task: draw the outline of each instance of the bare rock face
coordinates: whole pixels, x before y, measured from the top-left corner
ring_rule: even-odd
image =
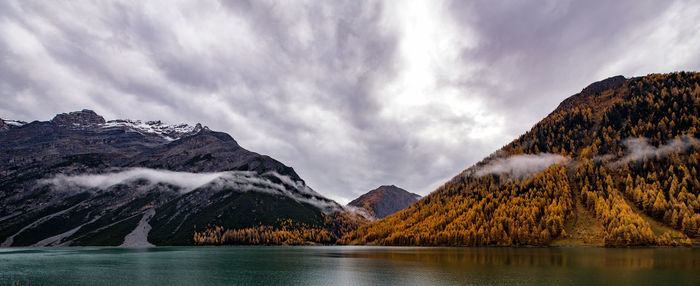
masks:
[[[199,124],[193,126],[185,124],[170,125],[159,121],[107,120],[90,109],[56,115],[52,120],[30,122],[0,120],[0,216],[0,246],[121,245],[126,236],[138,228],[151,227],[148,233],[139,232],[140,243],[162,245],[191,245],[196,226],[218,225],[233,229],[269,225],[289,220],[309,225],[323,225],[326,213],[343,207],[309,189],[293,169],[270,157],[243,149],[229,134],[213,131]]]
[[[80,126],[84,127],[89,126],[93,126],[105,123],[105,119],[91,110],[83,109],[84,110],[67,113],[63,113],[57,115],[50,121],[60,126]]]
[[[409,206],[420,199],[422,196],[407,191],[393,185],[384,185],[365,194],[354,200],[347,205],[360,208],[365,210],[376,218],[380,219],[395,213]]]

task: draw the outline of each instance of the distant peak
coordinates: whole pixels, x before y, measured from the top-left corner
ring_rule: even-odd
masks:
[[[65,126],[87,126],[103,124],[106,122],[104,118],[93,111],[86,109],[82,109],[84,110],[58,114],[50,121],[58,125]]]
[[[360,208],[367,210],[371,216],[378,218],[383,218],[409,206],[420,198],[420,196],[407,191],[394,185],[383,185],[364,194],[352,201],[347,205]]]
[[[393,185],[382,185],[371,191],[383,191],[381,190],[387,191],[400,192],[404,192],[408,193],[409,192],[404,189],[396,186],[396,185],[391,184]]]

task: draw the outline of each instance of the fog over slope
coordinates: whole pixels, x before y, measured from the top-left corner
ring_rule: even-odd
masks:
[[[343,208],[336,203],[325,198],[308,187],[301,183],[295,182],[287,176],[281,175],[274,172],[265,173],[262,177],[251,171],[233,171],[209,173],[173,172],[175,171],[142,168],[130,168],[121,171],[93,174],[66,175],[60,174],[48,179],[43,179],[38,181],[39,186],[48,185],[59,191],[70,190],[76,187],[93,188],[104,190],[119,184],[128,185],[136,183],[137,188],[147,190],[157,184],[165,184],[177,188],[180,193],[187,193],[199,188],[206,188],[216,190],[231,189],[242,192],[250,191],[287,196],[295,200],[313,205],[325,211],[339,211]],[[278,179],[292,186],[295,192],[289,191],[287,187],[282,184],[274,182],[264,176],[270,176]]]

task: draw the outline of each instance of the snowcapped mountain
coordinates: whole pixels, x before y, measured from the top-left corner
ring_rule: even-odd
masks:
[[[117,128],[115,129],[124,129],[143,134],[155,134],[169,141],[173,141],[183,137],[195,134],[206,127],[202,127],[202,125],[198,123],[194,126],[186,124],[177,124],[175,125],[165,124],[160,121],[148,121],[144,122],[139,120],[119,119],[115,120],[111,120],[98,126],[105,129]]]
[[[272,158],[243,149],[229,134],[213,131],[199,124],[193,126],[185,124],[170,125],[159,121],[107,120],[89,109],[56,115],[51,121],[24,122],[0,119],[0,204],[0,243],[4,246],[99,245],[185,245],[192,244],[194,233],[217,225],[233,230],[264,226],[274,229],[290,222],[309,228],[326,230],[336,238],[342,235],[332,217],[344,211],[343,207],[315,192],[291,168]]]

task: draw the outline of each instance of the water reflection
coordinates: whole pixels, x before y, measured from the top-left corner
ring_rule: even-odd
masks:
[[[655,285],[700,285],[700,249],[665,249],[539,248],[407,248],[361,247],[159,247],[155,248],[54,248],[32,249],[0,249],[0,284],[10,284],[15,281],[25,284],[93,285],[97,284],[120,285],[148,284],[155,285],[216,285],[227,284],[250,285],[531,285],[535,284],[586,285],[616,284]]]
[[[615,249],[593,248],[365,248],[334,251],[320,254],[329,257],[347,257],[419,262],[424,265],[467,265],[492,266],[565,267],[594,267],[617,268],[635,270],[657,268],[681,268],[691,270],[699,268],[699,254],[698,249],[671,249],[661,248],[653,249],[631,248]]]

